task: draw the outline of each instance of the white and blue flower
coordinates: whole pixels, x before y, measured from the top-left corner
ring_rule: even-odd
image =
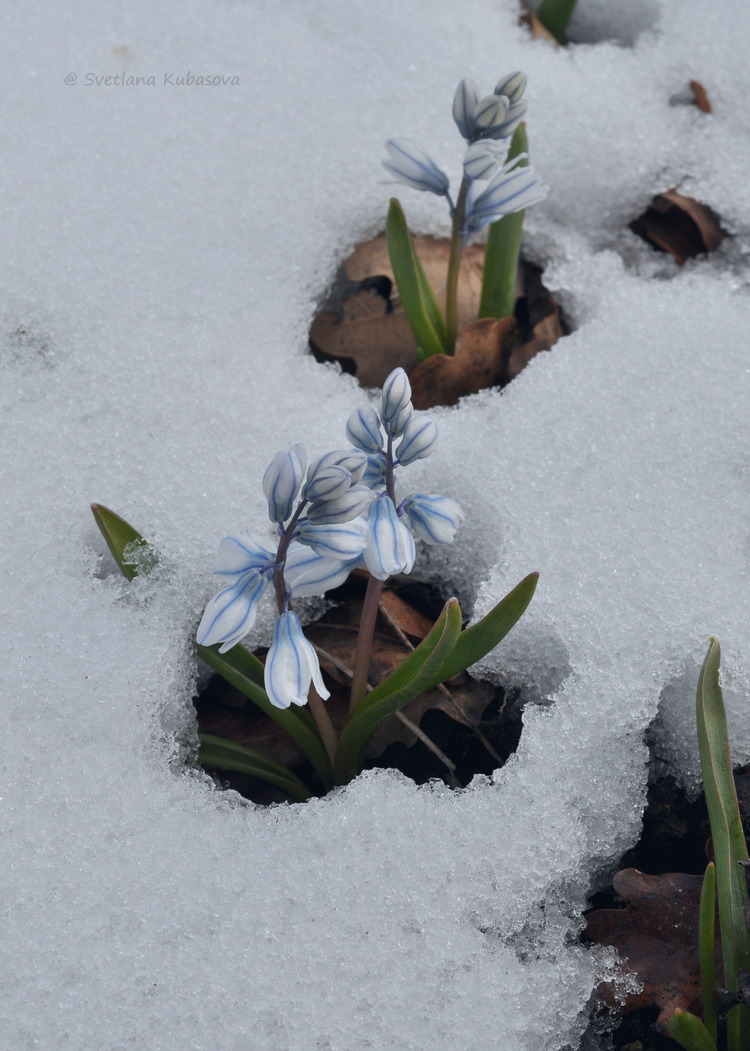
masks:
[[[413,534],[418,538],[432,544],[445,544],[452,543],[464,517],[461,507],[455,500],[444,496],[424,494],[414,494],[403,501],[400,510],[403,514]]]
[[[402,439],[397,448],[396,455],[400,465],[405,466],[430,455],[438,439],[438,426],[433,420],[421,418],[413,418],[405,429]]]
[[[382,162],[385,169],[399,181],[417,190],[428,191],[440,196],[446,195],[449,188],[449,178],[417,143],[407,138],[400,138],[386,141],[386,148],[391,158]]]
[[[370,507],[367,522],[368,529],[366,546],[364,556],[365,565],[372,576],[379,580],[386,580],[389,576],[400,573],[409,573],[413,566],[416,552],[413,538],[405,525],[400,521],[393,502],[386,492],[374,499]]]
[[[281,613],[275,624],[272,644],[267,655],[264,673],[264,681],[266,692],[273,705],[284,710],[292,704],[303,706],[307,703],[310,688],[312,684],[321,698],[327,699],[330,695],[323,682],[317,655],[313,647],[305,637],[297,614],[292,611]]]
[[[525,209],[541,201],[547,196],[548,188],[541,183],[541,179],[532,166],[519,166],[520,161],[526,159],[526,154],[520,154],[510,162],[504,165],[489,183],[486,189],[473,200],[466,222],[467,232],[475,232],[505,216]]]

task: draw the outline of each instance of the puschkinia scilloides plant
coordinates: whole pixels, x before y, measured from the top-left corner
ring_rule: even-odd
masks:
[[[489,227],[479,316],[500,318],[512,314],[524,210],[543,199],[548,191],[529,162],[523,118],[528,105],[523,97],[528,78],[520,71],[499,79],[492,95],[481,96],[477,85],[470,79],[462,80],[455,91],[452,117],[466,143],[461,184],[454,200],[448,177],[421,146],[409,138],[390,139],[386,144],[389,157],[381,163],[395,179],[414,189],[446,198],[452,222],[451,242],[446,284],[444,318],[417,256],[401,205],[397,199],[392,199],[385,228],[390,259],[403,307],[416,339],[419,357],[453,353],[457,335],[457,291],[461,258],[469,237]]]
[[[207,605],[196,634],[197,654],[285,730],[307,757],[323,790],[347,782],[359,772],[366,746],[380,723],[420,694],[474,664],[498,644],[525,611],[536,587],[537,573],[530,574],[478,623],[463,631],[459,603],[452,597],[425,638],[386,679],[370,689],[368,677],[374,630],[383,586],[391,576],[410,573],[416,557],[415,539],[434,544],[451,544],[464,516],[460,506],[449,496],[422,493],[400,494],[401,475],[411,464],[432,454],[439,438],[436,422],[412,409],[410,384],[403,369],[396,369],[386,380],[378,408],[371,406],[354,411],[345,427],[351,447],[331,451],[309,462],[302,444],[276,454],[263,476],[263,488],[274,533],[273,544],[245,532],[222,539],[215,568],[225,585]],[[340,585],[359,565],[369,571],[351,677],[349,713],[342,727],[334,727],[324,701],[329,698],[316,650],[306,637],[294,603],[299,599],[322,594]],[[257,750],[207,734],[200,734],[200,761],[207,766],[249,773],[284,790],[291,799],[306,800],[313,792],[294,772]],[[133,560],[133,547],[147,543],[131,526],[99,504],[93,507],[96,520],[121,569],[130,580],[148,561],[141,550]],[[274,594],[278,614],[265,664],[239,643],[251,630],[265,592]]]
[[[720,647],[712,638],[699,678],[696,702],[697,729],[703,780],[712,838],[714,861],[707,866],[699,906],[699,958],[703,1005],[703,1020],[687,1011],[676,1011],[669,1024],[670,1035],[688,1051],[746,1051],[750,1046],[750,931],[748,927],[748,896],[745,872],[748,856],[732,769],[726,716],[719,679]],[[715,955],[715,924],[717,903],[723,968],[722,990],[719,997]],[[726,1017],[725,1041],[720,1040],[719,1016]]]

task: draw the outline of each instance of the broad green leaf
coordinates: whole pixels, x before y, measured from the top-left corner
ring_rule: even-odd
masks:
[[[239,644],[223,654],[218,653],[219,645],[208,647],[197,644],[196,648],[199,656],[232,685],[243,693],[289,735],[306,755],[326,787],[331,787],[333,783],[331,764],[324,746],[306,709],[280,709],[272,704],[263,686],[263,664]]]
[[[506,216],[490,225],[486,244],[479,312],[479,318],[502,318],[514,315],[516,282],[520,253],[523,223],[525,212],[521,211]],[[522,122],[513,134],[508,155],[508,161],[528,150],[525,126]],[[519,166],[529,165],[527,158]]]
[[[311,793],[302,781],[281,764],[253,749],[229,740],[212,735],[199,733],[200,748],[198,757],[201,765],[245,773],[263,780],[280,788],[293,798],[299,801],[310,799]]]
[[[447,331],[442,313],[417,256],[401,205],[394,197],[390,204],[386,224],[386,238],[389,256],[399,294],[407,317],[423,357],[447,353]]]
[[[435,679],[436,670],[455,645],[461,630],[461,611],[457,600],[452,598],[448,602],[432,629],[420,644],[393,673],[371,691],[359,704],[349,718],[341,734],[338,745],[335,770],[337,783],[346,783],[358,772],[364,750],[375,729],[388,716],[403,708],[407,703],[439,679]]]
[[[731,991],[739,989],[739,971],[750,971],[750,938],[745,919],[748,906],[748,897],[744,869],[738,862],[749,858],[743,832],[732,770],[726,715],[719,681],[720,649],[718,641],[712,638],[699,678],[696,706],[698,737],[704,786],[713,842],[724,973],[724,987]],[[729,1011],[727,1025],[729,1051],[746,1051],[750,1044],[750,1008],[739,1006]]]
[[[716,1042],[717,1036],[716,979],[715,956],[715,928],[716,894],[715,864],[711,861],[706,868],[700,896],[698,933],[700,970],[703,1006],[703,1022],[711,1038]]]
[[[96,522],[120,570],[127,579],[132,580],[140,571],[151,569],[156,562],[156,556],[144,538],[126,521],[114,512],[100,504],[92,504],[91,509]],[[145,557],[132,557],[138,547],[143,547]]]
[[[676,1010],[669,1022],[669,1033],[672,1038],[680,1043],[686,1051],[717,1051],[717,1047],[715,1042],[701,1020],[696,1016],[686,1011]]]
[[[569,22],[575,8],[577,0],[543,0],[536,12],[536,17],[542,24],[556,39],[561,44],[565,44],[565,36]]]
[[[436,671],[438,677],[427,688],[452,677],[478,661],[493,649],[511,630],[523,614],[531,601],[537,585],[539,574],[535,572],[528,575],[497,604],[485,617],[461,633],[454,647]]]

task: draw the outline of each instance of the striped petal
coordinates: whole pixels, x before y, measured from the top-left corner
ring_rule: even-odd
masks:
[[[453,117],[462,136],[469,142],[474,138],[474,127],[473,114],[480,97],[478,88],[475,82],[468,78],[464,78],[459,84],[455,93],[453,105]]]
[[[474,200],[466,225],[470,231],[476,231],[506,215],[521,211],[542,200],[547,196],[548,188],[542,185],[540,178],[532,166],[516,167],[523,154],[503,167],[503,168],[491,181],[483,192]]]
[[[414,494],[403,502],[402,509],[411,530],[418,538],[432,544],[445,544],[453,542],[456,533],[464,517],[463,512],[459,504],[451,498],[436,495]]]
[[[296,444],[288,452],[278,452],[269,465],[263,477],[263,490],[266,497],[271,521],[275,523],[283,523],[291,516],[294,502],[304,477],[307,457],[304,446]]]
[[[258,604],[269,579],[255,570],[250,570],[240,578],[236,583],[222,591],[209,602],[204,613],[196,635],[197,644],[207,646],[222,643],[219,652],[224,653],[235,645],[251,630],[256,617]]]
[[[307,703],[311,682],[322,699],[330,697],[322,679],[317,654],[303,633],[297,613],[291,611],[280,615],[274,628],[273,640],[266,659],[264,678],[265,688],[270,700],[276,707],[286,709],[292,704],[303,705]]]
[[[324,557],[316,553],[310,548],[295,541],[290,546],[285,565],[285,581],[293,597],[297,598],[321,595],[327,591],[339,586],[345,581],[353,568],[361,560],[360,555],[351,560],[342,560]]]
[[[367,546],[365,550],[365,563],[372,576],[380,580],[385,580],[391,575],[410,572],[415,558],[415,547],[413,538],[404,524],[400,522],[394,504],[386,493],[373,500],[368,517],[368,531]]]
[[[445,195],[449,187],[449,180],[446,175],[417,143],[410,139],[402,138],[395,140],[388,140],[385,145],[391,159],[382,161],[383,166],[399,181],[415,189],[434,193],[441,196]]]
[[[367,529],[365,519],[360,516],[346,523],[317,525],[308,522],[301,527],[296,538],[300,543],[309,547],[317,554],[325,558],[341,560],[348,560],[362,554],[366,544]]]
[[[263,569],[275,562],[275,553],[271,550],[256,542],[248,531],[238,536],[229,536],[222,539],[214,568],[215,573],[222,576],[237,578],[251,569]]]

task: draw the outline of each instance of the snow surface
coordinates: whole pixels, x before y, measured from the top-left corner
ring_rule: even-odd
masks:
[[[517,26],[515,0],[318,1],[213,0],[161,3],[78,0],[59,8],[34,0],[4,12],[0,313],[3,685],[3,1000],[0,1045],[10,1051],[150,1049],[489,1049],[551,1051],[578,1043],[591,990],[610,962],[576,944],[578,916],[592,885],[637,837],[645,788],[648,728],[663,759],[694,786],[693,690],[710,633],[722,639],[735,758],[750,759],[750,360],[747,354],[750,138],[748,134],[748,25],[733,1],[661,0],[580,0],[570,48],[556,51]],[[478,615],[533,568],[543,575],[529,614],[486,667],[528,685],[530,704],[518,753],[500,772],[460,793],[414,785],[389,772],[369,774],[324,800],[267,810],[244,804],[183,764],[197,672],[188,637],[215,585],[210,572],[219,537],[238,528],[266,528],[259,478],[272,453],[300,439],[318,452],[341,443],[346,416],[367,398],[354,381],[306,356],[306,335],[316,304],[351,245],[381,228],[389,193],[379,165],[387,135],[413,136],[456,176],[461,147],[449,113],[455,83],[468,74],[485,87],[516,67],[530,73],[530,148],[552,194],[526,218],[527,254],[543,265],[576,330],[500,395],[491,391],[440,412],[441,450],[411,473],[416,487],[457,497],[468,512],[461,542],[424,558]],[[732,236],[713,256],[679,270],[627,230],[654,193],[675,185],[713,207]],[[111,506],[144,532],[163,554],[159,573],[128,585],[113,573],[87,508],[93,500]],[[401,194],[415,229],[445,233],[446,219],[432,196]],[[689,79],[702,80],[715,107],[710,117],[682,101]],[[170,84],[187,73],[240,78],[221,87]],[[88,84],[87,79],[122,74],[155,78],[154,85]]]

